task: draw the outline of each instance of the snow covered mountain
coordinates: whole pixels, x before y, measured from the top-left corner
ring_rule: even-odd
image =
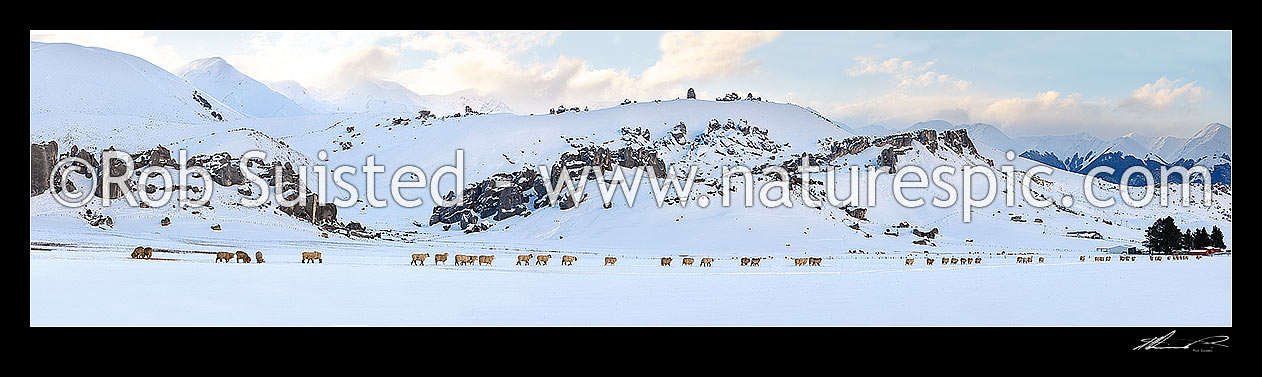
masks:
[[[1116,172],[1103,178],[1112,182],[1118,182],[1123,171],[1132,166],[1146,166],[1157,176],[1161,167],[1202,165],[1211,170],[1211,178],[1214,182],[1231,183],[1230,164],[1231,157],[1230,128],[1217,123],[1206,126],[1191,139],[1184,139],[1172,136],[1150,137],[1133,133],[1109,140],[1103,140],[1086,133],[1056,136],[1035,136],[1010,139],[992,131],[984,138],[986,143],[1006,145],[1024,157],[1064,170],[1080,173],[1085,173],[1099,166],[1111,166]],[[1130,184],[1144,184],[1144,178],[1136,176]],[[1175,175],[1172,180],[1178,182],[1183,179]]]
[[[423,95],[422,97],[426,102],[428,107],[433,111],[440,115],[449,115],[457,113],[464,113],[466,105],[475,112],[484,114],[499,113],[513,113],[514,111],[506,104],[494,98],[484,95],[474,89],[469,89],[445,95]]]
[[[1178,160],[1189,159],[1196,159],[1208,156],[1232,155],[1231,141],[1231,129],[1223,124],[1217,123],[1213,123],[1208,125],[1190,139],[1186,141],[1175,156]]]
[[[30,112],[33,129],[64,125],[68,122],[78,124],[84,117],[137,118],[166,122],[197,123],[230,121],[243,118],[242,114],[207,93],[165,70],[138,57],[101,48],[85,47],[73,44],[30,42]]]
[[[286,80],[274,82],[262,82],[273,90],[287,97],[295,103],[304,108],[314,113],[325,114],[340,112],[339,107],[335,104],[326,99],[324,95],[319,92],[304,86],[293,80]]]
[[[241,113],[253,117],[281,117],[307,115],[313,113],[289,98],[273,90],[267,86],[240,72],[219,56],[192,61],[176,70],[175,74]]]
[[[370,78],[363,78],[348,86],[324,91],[329,94],[323,97],[336,104],[337,112],[367,112],[371,113],[394,112],[414,114],[421,110],[427,110],[436,115],[441,116],[457,114],[465,114],[466,106],[473,111],[481,114],[512,112],[511,108],[499,100],[481,94],[474,90],[467,90],[445,95],[420,95],[396,82]]]

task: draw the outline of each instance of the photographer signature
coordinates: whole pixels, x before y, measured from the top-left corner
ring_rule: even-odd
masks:
[[[1228,347],[1222,343],[1230,338],[1224,335],[1206,337],[1194,341],[1188,342],[1181,346],[1169,346],[1165,345],[1166,341],[1186,341],[1186,339],[1171,339],[1176,332],[1174,330],[1163,336],[1144,339],[1140,340],[1144,343],[1134,348],[1134,350],[1172,349],[1195,350],[1194,346],[1204,347],[1209,346]]]

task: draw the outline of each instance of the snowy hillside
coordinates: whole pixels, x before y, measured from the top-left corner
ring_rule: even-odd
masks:
[[[514,111],[506,104],[494,98],[480,94],[476,91],[472,90],[467,90],[445,95],[422,95],[428,107],[439,115],[449,115],[457,113],[464,113],[466,105],[475,112],[484,114],[499,113],[513,113]]]
[[[441,116],[456,114],[465,114],[466,106],[474,112],[483,114],[496,113],[511,113],[512,109],[500,101],[472,90],[468,90],[445,95],[420,95],[398,83],[379,79],[361,79],[343,87],[322,90],[323,93],[329,93],[318,99],[313,98],[309,101],[327,101],[335,104],[336,112],[350,113],[355,112],[415,114],[421,110],[427,110],[436,115]],[[295,88],[288,92],[299,92]]]
[[[162,122],[203,123],[230,121],[244,118],[241,114],[178,77],[138,57],[104,49],[79,46],[74,44],[30,42],[30,113],[33,129],[48,126],[62,126],[72,118],[80,120],[86,117],[139,118]]]
[[[312,112],[304,108],[280,93],[238,71],[222,58],[214,57],[192,61],[173,72],[193,86],[198,88],[243,114],[254,117],[283,117],[312,114]]]
[[[314,90],[305,87],[297,82],[289,80],[274,82],[263,82],[271,89],[287,97],[303,108],[315,113],[326,114],[339,112],[339,107],[326,99],[321,94]]]
[[[1186,141],[1177,154],[1175,159],[1195,159],[1209,156],[1232,155],[1231,140],[1231,129],[1226,126],[1219,123],[1213,123],[1205,127],[1190,139]]]

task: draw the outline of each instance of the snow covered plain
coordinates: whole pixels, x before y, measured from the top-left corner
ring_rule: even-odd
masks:
[[[265,255],[266,264],[217,264],[209,254],[157,252],[152,260],[128,259],[136,243],[180,250],[215,250],[234,241],[210,237],[82,237],[52,234],[32,228],[32,239],[71,240],[52,245],[32,245],[30,256],[30,321],[32,325],[611,325],[715,326],[719,325],[976,326],[1231,326],[1232,257],[1155,262],[1142,255],[1134,262],[1079,262],[1077,253],[1040,253],[1046,263],[1017,264],[1014,256],[983,253],[981,265],[926,266],[923,258],[966,257],[968,253],[936,253],[918,256],[914,266],[905,266],[906,254],[888,255],[824,254],[821,267],[796,267],[781,254],[763,261],[759,267],[743,267],[731,257],[717,257],[712,267],[681,266],[679,255],[668,268],[642,251],[541,251],[554,256],[549,265],[515,266],[515,255],[540,252],[516,245],[455,242],[400,243],[317,238],[299,229],[276,231],[252,244]],[[409,265],[411,252],[497,255],[493,266],[434,265],[432,256],[423,267]],[[300,251],[322,249],[324,263],[301,264]],[[574,266],[560,266],[561,254],[578,256]],[[616,266],[603,266],[603,256],[617,256]]]
[[[761,267],[740,267],[738,260],[719,260],[711,267],[659,267],[657,259],[621,257],[617,266],[601,266],[600,257],[582,255],[573,267],[559,265],[559,257],[547,266],[514,266],[510,254],[499,254],[494,266],[409,266],[407,255],[347,255],[325,252],[325,264],[300,264],[297,253],[266,253],[267,264],[213,264],[213,255],[154,255],[175,261],[127,259],[127,252],[31,251],[30,325],[537,325],[671,325],[1016,326],[1231,326],[1231,257],[1219,257],[1188,261],[1080,262],[1072,256],[1052,256],[1045,264],[1016,264],[1013,257],[984,256],[982,265],[958,266],[904,266],[902,258],[840,256],[823,261],[823,267],[794,267],[785,259],[766,260]]]

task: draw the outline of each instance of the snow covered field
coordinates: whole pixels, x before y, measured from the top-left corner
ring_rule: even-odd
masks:
[[[905,266],[903,255],[826,255],[822,267],[797,267],[782,257],[763,261],[761,267],[741,267],[736,260],[717,258],[712,268],[679,266],[680,257],[669,267],[660,267],[658,258],[620,258],[616,266],[602,266],[602,255],[580,255],[574,266],[561,266],[557,252],[548,266],[517,266],[513,253],[498,253],[493,266],[434,266],[432,257],[425,266],[409,266],[410,252],[403,250],[325,251],[323,264],[300,264],[298,251],[265,253],[267,264],[214,264],[214,255],[155,253],[154,260],[128,260],[129,248],[97,246],[32,247],[30,258],[30,325],[534,325],[675,325],[1016,326],[1231,326],[1232,257],[1153,262],[1143,255],[1133,262],[1079,262],[1076,255],[1046,254],[1046,263],[1016,264],[1013,256],[983,255],[982,265],[925,266],[923,256],[912,266]]]

